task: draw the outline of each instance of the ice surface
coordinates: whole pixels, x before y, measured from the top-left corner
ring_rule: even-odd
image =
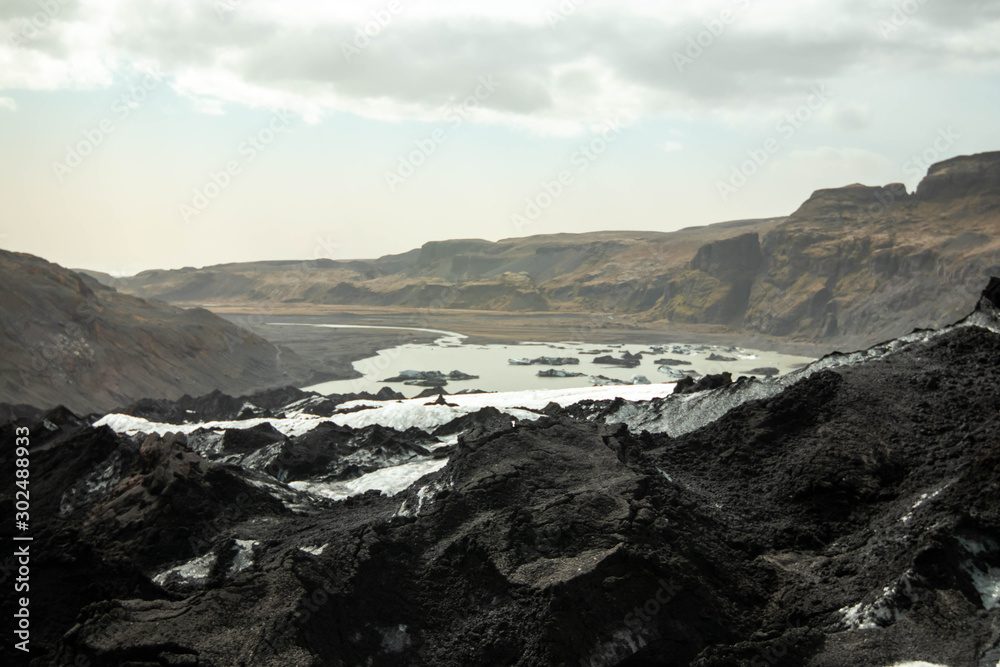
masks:
[[[318,556],[322,554],[328,544],[323,543],[325,544],[318,546],[300,547],[300,550],[311,555]]]
[[[208,577],[218,558],[214,551],[168,569],[154,576],[153,581],[158,585],[162,586],[172,579],[178,578],[188,583],[202,584]]]
[[[948,483],[932,492],[921,494],[908,512],[899,519],[905,524],[906,524],[912,519],[914,511],[926,502],[935,498],[951,484]]]
[[[253,563],[253,549],[260,544],[254,540],[235,540],[236,546],[238,551],[230,567],[228,574],[231,576],[250,567]]]
[[[385,495],[392,496],[408,488],[414,481],[427,474],[438,471],[447,464],[447,460],[430,459],[381,469],[348,481],[324,482],[294,481],[288,485],[297,490],[336,500],[342,500],[351,496],[361,494],[374,489],[379,490]]]
[[[642,401],[669,395],[674,388],[674,383],[642,385],[624,385],[501,392],[485,394],[449,395],[445,399],[456,406],[427,405],[431,400],[426,398],[395,401],[354,401],[343,404],[342,408],[366,407],[370,409],[327,417],[302,414],[287,418],[254,418],[236,421],[216,421],[176,425],[149,421],[141,418],[120,414],[109,414],[94,423],[94,427],[107,426],[117,432],[133,435],[139,432],[165,434],[169,432],[189,434],[199,429],[217,430],[232,429],[246,429],[268,422],[278,431],[290,437],[300,435],[327,421],[356,428],[377,424],[402,431],[413,426],[429,431],[458,417],[491,406],[520,419],[536,419],[541,416],[536,412],[552,402],[565,406],[586,400],[608,400],[620,397],[630,401]]]
[[[991,610],[998,608],[1000,605],[1000,568],[990,566],[984,571],[974,566],[966,565],[966,569],[970,576],[981,598],[984,609]]]
[[[841,608],[839,612],[843,623],[850,630],[870,630],[891,625],[900,619],[904,613],[900,609],[901,598],[905,598],[911,603],[920,599],[920,589],[915,585],[915,577],[912,570],[907,570],[898,580],[889,586],[885,586],[875,600],[869,603],[860,602],[852,606]]]

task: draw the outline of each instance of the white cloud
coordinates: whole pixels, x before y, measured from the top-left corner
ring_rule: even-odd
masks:
[[[5,109],[13,112],[17,110],[18,106],[15,100],[9,97],[0,97],[0,109]]]
[[[665,140],[661,145],[665,152],[675,152],[683,149],[682,144],[676,141],[670,140]]]
[[[853,0],[752,3],[744,7],[735,0],[664,2],[593,0],[580,4],[523,0],[499,3],[458,0],[399,0],[394,13],[386,0],[364,0],[348,3],[317,3],[312,0],[81,0],[58,11],[27,38],[24,26],[34,5],[19,0],[0,13],[0,34],[22,35],[19,45],[0,41],[0,90],[109,87],[121,70],[137,62],[157,62],[167,72],[176,91],[192,99],[194,110],[222,114],[229,105],[276,106],[297,110],[312,121],[336,111],[389,120],[438,120],[443,108],[468,95],[480,76],[492,75],[504,82],[502,89],[482,103],[475,116],[476,122],[524,126],[540,133],[573,134],[612,116],[638,118],[670,114],[742,114],[796,103],[804,89],[820,80],[856,75],[889,77],[912,70],[1000,72],[1000,50],[994,38],[1000,15],[971,0],[951,4],[946,17],[927,6],[884,40],[876,25],[893,11],[892,2]],[[828,111],[832,123],[848,129],[866,125],[868,110],[857,105]],[[673,55],[707,34],[710,40],[695,61],[680,72],[674,64]],[[706,32],[727,9],[736,16],[717,36]],[[554,30],[546,14],[573,5]]]

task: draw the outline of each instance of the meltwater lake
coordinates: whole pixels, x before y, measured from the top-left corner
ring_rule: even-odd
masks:
[[[511,391],[584,387],[596,384],[632,384],[635,376],[641,376],[653,384],[676,382],[682,373],[697,376],[728,371],[735,377],[752,374],[762,377],[775,372],[782,374],[811,362],[812,358],[726,346],[675,343],[660,345],[529,342],[487,345],[465,344],[463,334],[442,330],[356,325],[306,324],[285,324],[281,326],[313,326],[331,329],[331,342],[335,341],[337,328],[409,330],[442,334],[433,343],[407,344],[383,350],[374,356],[354,362],[353,366],[363,377],[314,385],[306,388],[325,394],[348,393],[367,391],[373,393],[386,386],[411,398],[427,388],[402,381],[382,382],[387,379],[406,375],[410,371],[426,372],[437,371],[447,376],[455,371],[478,378],[448,381],[443,390],[453,394],[464,390]],[[556,365],[548,363],[526,365],[510,364],[511,360],[523,362],[537,359],[541,357],[575,359],[579,362]],[[642,355],[636,365],[628,368],[600,362],[601,358],[622,359],[626,355]],[[539,377],[540,372],[579,373],[577,377]]]

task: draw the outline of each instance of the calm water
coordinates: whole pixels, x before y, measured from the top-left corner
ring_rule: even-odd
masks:
[[[644,375],[652,384],[677,381],[658,369],[654,361],[663,358],[688,361],[691,365],[673,366],[675,370],[692,370],[700,374],[731,372],[734,377],[760,367],[776,367],[783,373],[812,360],[811,358],[716,346],[666,344],[666,351],[649,354],[652,345],[617,345],[581,343],[546,343],[530,342],[506,345],[469,345],[462,342],[465,337],[459,333],[429,330],[443,335],[432,344],[408,344],[380,351],[376,356],[354,362],[354,366],[364,377],[356,379],[323,383],[307,388],[324,394],[368,391],[374,393],[386,385],[410,398],[425,389],[397,382],[385,383],[379,381],[398,375],[405,370],[452,372],[459,371],[480,377],[474,380],[450,381],[444,389],[452,394],[463,389],[479,389],[487,391],[509,391],[590,386],[589,376],[601,375],[627,384],[634,375]],[[578,357],[580,364],[554,367],[545,365],[517,366],[507,363],[512,358],[535,358],[540,357]],[[593,358],[607,354],[619,359],[626,350],[632,353],[644,353],[640,365],[634,368],[624,368],[595,364]],[[537,371],[550,368],[582,373],[584,377],[564,378],[537,377]],[[319,326],[331,329],[331,346],[336,344],[336,328],[394,328],[351,325],[287,325],[292,326]],[[711,353],[738,359],[731,362],[707,360]],[[607,350],[599,355],[582,353],[596,350]]]

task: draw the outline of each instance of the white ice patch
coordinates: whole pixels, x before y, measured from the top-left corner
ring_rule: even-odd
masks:
[[[316,556],[320,556],[326,548],[327,544],[323,543],[325,544],[319,546],[299,547],[300,550],[311,555]]]
[[[972,563],[968,562],[964,566],[979,594],[981,598],[984,609],[991,610],[998,608],[1000,605],[1000,568],[990,566],[984,571],[980,569]]]
[[[1000,569],[991,565],[977,564],[972,558],[962,563],[963,570],[967,573],[980,596],[984,609],[991,610],[1000,607]],[[982,542],[960,537],[956,539],[966,552],[973,556],[973,557],[997,551],[1000,546],[992,540],[987,539]]]
[[[156,433],[162,436],[169,432],[189,434],[200,429],[215,430],[238,429],[249,429],[268,422],[284,435],[292,437],[309,432],[321,423],[333,420],[312,415],[302,415],[297,417],[284,419],[272,418],[256,418],[233,421],[215,421],[179,424],[152,422],[142,418],[115,413],[104,416],[92,425],[96,427],[107,426],[116,432],[131,435],[141,432],[148,433]]]
[[[186,562],[166,570],[154,576],[152,581],[162,587],[171,579],[179,579],[186,583],[193,584],[200,584],[206,581],[217,559],[217,555],[212,551],[200,557],[197,557]]]
[[[873,602],[866,604],[862,602],[839,610],[843,624],[850,630],[869,630],[887,626],[893,624],[903,616],[896,603],[902,596],[914,602],[919,599],[919,593],[913,585],[913,570],[907,570],[896,582],[883,588],[881,593]]]
[[[379,490],[384,495],[393,496],[409,487],[414,481],[427,474],[438,471],[447,464],[447,460],[438,460],[430,459],[381,469],[348,481],[322,482],[294,481],[288,485],[297,490],[335,500],[342,500],[352,496],[362,494],[369,490]]]
[[[411,498],[405,499],[396,513],[397,516],[411,517],[418,515],[423,506],[434,496],[450,486],[449,482],[444,481],[439,478],[428,484],[423,486],[417,491],[415,501]]]
[[[407,631],[407,625],[398,625],[398,626],[386,628],[379,628],[382,635],[382,647],[386,652],[393,653],[401,652],[411,645],[411,639]]]
[[[948,667],[948,665],[939,664],[937,663],[932,663],[924,661],[908,661],[894,664],[890,667]]]
[[[259,545],[259,542],[252,540],[235,540],[236,546],[238,551],[232,562],[228,572],[230,576],[234,575],[250,567],[253,563],[253,551],[255,547]]]
[[[906,525],[912,519],[914,511],[926,502],[935,498],[950,485],[950,482],[932,492],[921,494],[908,512],[901,517],[900,521]]]
[[[326,422],[356,428],[377,424],[403,431],[410,427],[417,427],[429,431],[458,417],[491,407],[522,420],[534,420],[541,416],[536,412],[552,401],[564,407],[586,400],[610,400],[620,397],[630,401],[643,401],[672,394],[674,383],[641,385],[619,385],[490,393],[446,396],[446,401],[456,406],[428,405],[428,398],[381,402],[361,400],[341,404],[341,408],[365,407],[369,409],[326,417],[304,414],[283,418],[256,418],[234,421],[216,421],[175,425],[150,421],[129,415],[109,414],[94,423],[94,427],[107,426],[117,432],[132,435],[141,432],[164,435],[169,432],[189,434],[199,429],[215,430],[236,429],[248,429],[267,422],[286,436],[292,437],[306,433]]]

